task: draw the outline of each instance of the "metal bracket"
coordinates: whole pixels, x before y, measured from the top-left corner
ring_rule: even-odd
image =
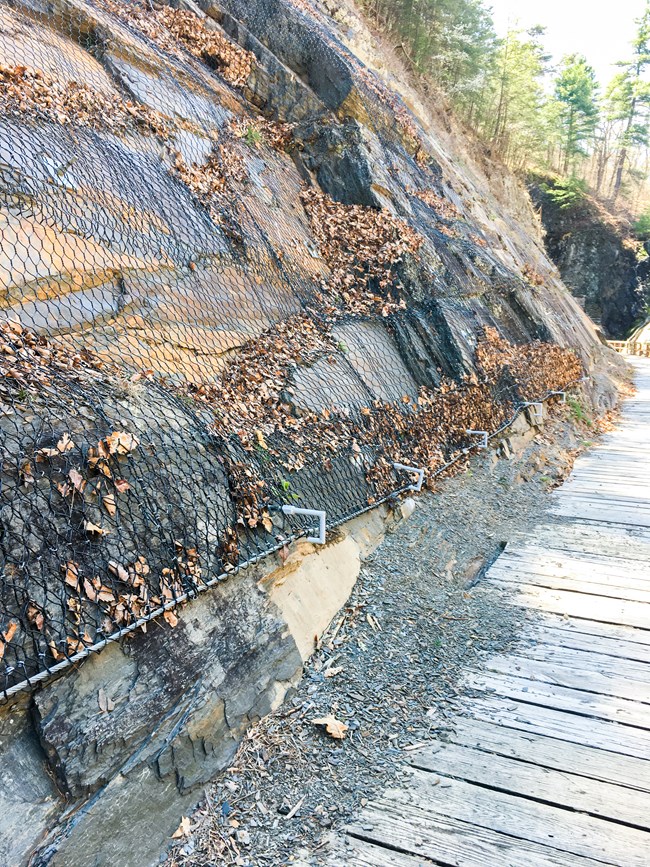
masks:
[[[411,484],[408,489],[415,492],[419,492],[421,491],[425,476],[425,469],[404,465],[400,463],[393,463],[394,470],[400,470],[412,473],[417,474],[418,480],[416,484]]]
[[[535,407],[535,415],[539,424],[543,421],[543,403],[539,401],[534,401],[532,402],[524,402],[522,405],[523,408],[531,407]]]
[[[481,441],[475,445],[480,449],[488,449],[488,432],[480,430],[471,430],[469,429],[464,432],[468,435],[476,436],[481,437]]]
[[[566,404],[566,392],[564,391],[551,391],[550,393],[549,391],[549,396],[561,396],[562,400],[561,401],[562,404]]]
[[[322,510],[316,510],[301,508],[290,505],[284,505],[280,508],[284,514],[288,516],[297,515],[311,517],[317,517],[319,522],[318,536],[308,536],[306,540],[315,544],[325,544],[326,540],[326,512]]]

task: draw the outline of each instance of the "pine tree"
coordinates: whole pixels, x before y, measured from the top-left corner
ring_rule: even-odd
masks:
[[[563,140],[563,161],[562,170],[564,175],[569,175],[577,156],[586,154],[585,147],[593,138],[598,118],[598,110],[596,95],[598,87],[594,70],[583,56],[573,54],[564,59],[555,82],[555,97],[559,105],[558,120]]]
[[[637,22],[637,31],[632,45],[633,51],[632,58],[628,61],[623,61],[618,64],[622,69],[609,86],[607,95],[610,119],[622,122],[622,128],[616,161],[611,199],[614,204],[621,190],[623,176],[631,147],[648,144],[648,129],[650,122],[650,86],[645,79],[645,72],[650,62],[650,3],[647,3],[644,13]]]

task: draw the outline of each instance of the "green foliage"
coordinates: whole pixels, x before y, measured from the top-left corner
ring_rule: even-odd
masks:
[[[637,237],[643,240],[650,239],[650,208],[642,213],[634,225],[634,231]]]
[[[592,426],[592,421],[585,410],[581,402],[576,398],[568,395],[567,401],[571,414],[575,421],[584,423],[588,426]]]
[[[630,194],[642,188],[649,168],[644,149],[650,144],[650,0],[638,22],[629,58],[618,63],[619,71],[600,99],[595,73],[585,57],[570,53],[554,71],[544,49],[544,28],[512,29],[502,38],[496,37],[488,0],[360,0],[379,26],[392,36],[417,73],[433,81],[447,93],[460,117],[490,146],[490,151],[516,170],[549,169],[570,179],[566,191],[558,191],[561,207],[570,207],[581,195],[572,176],[587,176],[598,194],[610,193],[613,201],[621,191]]]
[[[546,193],[553,203],[557,205],[561,210],[569,210],[579,204],[585,197],[587,190],[587,186],[585,181],[576,177],[559,178],[551,184],[545,183],[541,185],[542,190]]]
[[[262,134],[260,131],[252,126],[249,126],[246,132],[245,139],[246,143],[253,148],[259,147],[263,139]]]
[[[593,68],[589,66],[585,58],[579,55],[571,55],[563,60],[559,73],[555,80],[555,97],[559,105],[558,122],[563,134],[563,145],[564,155],[563,172],[567,175],[577,155],[585,156],[587,146],[593,138],[598,118],[598,108],[596,99],[598,86]]]

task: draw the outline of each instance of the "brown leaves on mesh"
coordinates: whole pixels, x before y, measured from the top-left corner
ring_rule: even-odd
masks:
[[[165,51],[183,60],[183,49],[218,71],[228,83],[236,87],[243,87],[250,76],[255,59],[254,55],[227,39],[208,18],[211,27],[193,12],[165,7],[160,9],[141,3],[126,4],[117,0],[105,0],[106,7],[119,18],[137,29]]]
[[[0,65],[0,109],[3,113],[17,115],[27,114],[62,125],[74,124],[123,136],[130,130],[137,129],[163,136],[169,135],[169,127],[163,116],[142,105],[123,99],[116,95],[106,95],[86,85],[73,82],[60,83],[43,71],[20,65],[12,66]]]
[[[315,187],[302,191],[301,198],[310,220],[312,232],[331,273],[322,287],[323,296],[333,310],[339,309],[358,314],[381,312],[384,316],[406,305],[399,297],[398,267],[404,260],[404,256],[416,254],[423,242],[422,237],[403,221],[384,210],[358,205],[346,205],[336,202]]]
[[[40,335],[14,321],[10,320],[0,323],[0,392],[7,393],[19,390],[36,392],[38,386],[50,385],[54,374],[64,372],[70,374],[76,379],[83,376],[98,377],[104,364],[90,352],[83,349],[79,351],[51,343],[45,336]]]

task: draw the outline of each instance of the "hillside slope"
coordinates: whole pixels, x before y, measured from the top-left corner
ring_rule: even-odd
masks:
[[[6,816],[18,841],[3,859],[25,858],[50,825],[55,826],[40,863],[65,864],[58,843],[94,821],[87,852],[108,837],[110,821],[122,829],[143,799],[163,839],[175,813],[162,810],[172,792],[190,803],[197,788],[228,761],[248,722],[277,704],[300,672],[301,652],[251,574],[237,572],[308,534],[312,521],[283,513],[283,505],[326,511],[328,530],[383,502],[395,503],[413,481],[407,467],[423,468],[430,480],[477,443],[469,431],[495,431],[521,406],[590,375],[585,389],[597,412],[614,405],[618,359],[604,347],[544,252],[537,220],[523,188],[455,129],[443,108],[425,105],[350,5],[299,0],[233,0],[150,4],[123,0],[18,0],[0,3],[1,448],[0,690],[19,703],[0,717],[12,760],[5,759]],[[27,760],[11,738],[26,746],[41,794],[11,793],[13,760],[24,770]],[[42,777],[41,749],[58,790]],[[105,694],[109,683],[120,686],[120,699]],[[72,803],[65,814],[59,792]]]
[[[586,194],[580,197],[572,204],[561,207],[548,192],[548,178],[532,177],[529,183],[531,198],[540,211],[540,216],[545,232],[545,242],[549,255],[557,266],[567,287],[582,303],[588,314],[601,325],[605,335],[613,339],[623,339],[628,336],[632,327],[644,315],[648,291],[647,284],[650,273],[647,255],[632,233],[628,222],[611,214],[597,200]]]

